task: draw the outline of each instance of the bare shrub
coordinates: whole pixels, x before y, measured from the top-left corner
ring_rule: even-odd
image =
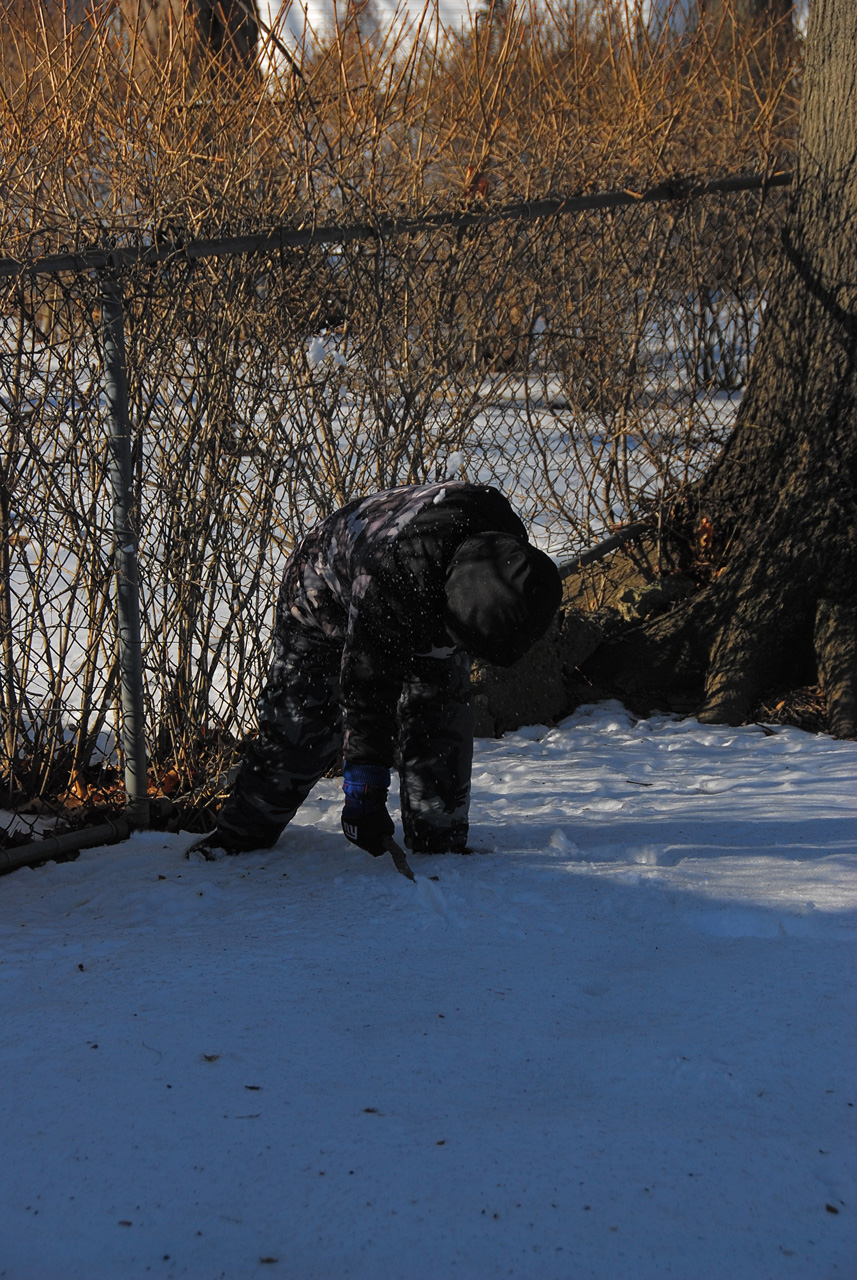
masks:
[[[643,193],[651,184],[788,166],[794,136],[798,65],[761,55],[758,32],[720,49],[706,28],[687,38],[629,34],[624,6],[497,8],[469,32],[437,39],[348,25],[285,61],[262,83],[252,75],[206,78],[149,60],[139,72],[134,32],[109,3],[92,7],[86,22],[68,27],[41,3],[6,7],[0,33],[2,155],[0,232],[8,259],[125,244],[171,251],[159,265],[125,265],[124,281],[144,618],[144,656],[152,785],[203,808],[251,722],[281,565],[303,530],[344,501],[376,488],[447,477],[499,484],[555,553],[570,554],[634,513],[660,514],[712,459],[729,428],[760,316],[784,201],[776,192],[636,206],[610,212],[386,234],[387,219],[467,210],[489,214],[514,201],[613,187]],[[6,807],[57,804],[66,818],[122,801],[118,776],[113,561],[105,471],[98,273],[83,271],[7,279],[1,298],[0,406],[8,424],[0,448],[0,649],[3,729],[0,765]],[[275,226],[312,227],[358,223],[368,227],[362,239],[249,255],[188,257],[183,247],[202,238],[236,237]]]

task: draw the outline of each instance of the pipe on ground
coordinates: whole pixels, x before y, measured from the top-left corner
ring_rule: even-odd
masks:
[[[115,843],[125,839],[130,835],[131,827],[124,817],[97,825],[58,835],[46,837],[12,849],[0,849],[0,875],[27,865],[33,867],[55,858],[78,852],[86,848]]]

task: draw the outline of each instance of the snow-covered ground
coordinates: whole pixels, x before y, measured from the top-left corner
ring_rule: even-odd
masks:
[[[414,859],[417,885],[348,846],[338,833],[338,784],[323,782],[275,850],[211,865],[184,860],[189,835],[138,834],[125,845],[82,853],[78,862],[16,872],[0,881],[0,1276],[15,1280],[137,1280],[145,1277],[430,1280],[530,1277],[534,1280],[769,1280],[820,1280],[857,1275],[857,1030],[854,959],[857,936],[857,746],[784,728],[712,728],[666,716],[637,722],[615,704],[581,710],[556,729],[536,728],[477,744],[473,833],[484,851],[469,858]]]

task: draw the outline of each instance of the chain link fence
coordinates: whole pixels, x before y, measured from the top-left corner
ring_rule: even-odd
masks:
[[[0,454],[0,848],[124,812],[129,720],[117,609],[131,553],[140,574],[141,692],[147,771],[137,785],[174,824],[204,830],[243,737],[254,729],[254,701],[264,677],[274,602],[284,561],[302,532],[346,500],[377,489],[450,477],[495,484],[509,497],[545,548],[565,560],[630,518],[657,519],[710,464],[731,429],[759,324],[788,196],[767,182],[759,189],[687,198],[684,192],[536,219],[531,205],[508,217],[451,219],[289,245],[287,235],[254,245],[209,245],[204,256],[170,245],[59,263],[49,275],[6,263],[0,285],[0,408],[6,423]],[[133,540],[126,547],[116,517],[115,391],[110,390],[110,303],[122,292]]]

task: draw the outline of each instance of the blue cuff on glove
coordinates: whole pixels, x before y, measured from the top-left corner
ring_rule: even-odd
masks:
[[[345,763],[343,787],[345,799],[342,815],[342,829],[348,840],[375,856],[380,856],[385,852],[387,839],[393,835],[394,825],[386,809],[387,792],[390,782],[390,770],[384,766],[352,764]]]
[[[363,813],[384,805],[391,780],[391,772],[389,768],[377,765],[353,764],[346,762],[343,768],[343,790],[345,794],[345,809],[357,809]]]

